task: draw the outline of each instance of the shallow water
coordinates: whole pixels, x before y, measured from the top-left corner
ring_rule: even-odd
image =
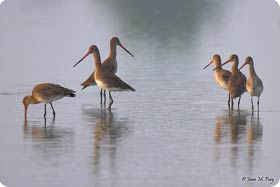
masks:
[[[0,7],[1,36],[0,68],[0,110],[1,114],[0,135],[0,181],[8,186],[143,186],[271,186],[279,180],[280,151],[276,148],[279,141],[279,102],[277,98],[280,87],[277,83],[279,44],[280,18],[279,9],[274,1],[233,1],[179,0],[172,2],[155,0],[136,2],[125,0],[110,1],[98,0],[25,1],[7,0]],[[261,107],[260,112],[251,111],[250,98],[246,93],[242,98],[240,111],[227,109],[227,93],[216,85],[211,67],[202,70],[216,52],[221,54],[223,61],[232,53],[239,53],[241,64],[247,55],[254,56],[256,71],[263,81],[265,88],[260,101]],[[125,47],[135,54],[134,59],[118,48],[118,76],[134,87],[136,92],[113,93],[114,102],[111,112],[99,104],[99,91],[97,87],[90,87],[82,91],[79,85],[94,69],[92,56],[75,68],[72,67],[87,51],[88,46],[93,43],[98,45],[103,59],[108,55],[109,38],[117,34]],[[43,120],[43,105],[30,106],[26,122],[23,116],[22,98],[31,92],[33,86],[41,82],[53,82],[77,90],[77,98],[66,98],[53,103],[58,116],[53,121],[49,105],[47,119]],[[242,177],[256,178],[260,176],[273,178],[275,182],[243,182]],[[247,67],[242,71],[247,73]]]

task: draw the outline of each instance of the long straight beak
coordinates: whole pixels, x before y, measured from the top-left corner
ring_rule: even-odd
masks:
[[[74,67],[80,63],[82,61],[92,52],[88,51],[77,63],[72,67]]]
[[[226,61],[222,64],[220,65],[222,66],[219,66],[213,69],[213,71],[217,69],[218,68],[219,68],[228,63],[232,61],[230,59]]]
[[[135,56],[130,52],[120,43],[119,42],[119,46],[122,48],[133,57]]]
[[[241,70],[247,63],[248,62],[243,62],[245,63],[238,69]]]
[[[205,69],[214,62],[213,60],[209,62],[203,69]]]

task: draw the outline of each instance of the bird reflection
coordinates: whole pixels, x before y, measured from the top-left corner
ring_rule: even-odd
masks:
[[[49,125],[47,129],[47,120],[45,117],[43,121],[28,121],[26,117],[24,120],[24,124],[23,129],[25,139],[26,138],[30,138],[33,140],[38,140],[46,138],[50,138],[54,137],[53,131],[53,127],[55,123],[55,122],[54,118],[50,123],[50,127]]]
[[[232,167],[237,168],[238,156],[244,153],[244,151],[248,153],[248,159],[246,163],[248,166],[249,170],[251,170],[253,166],[253,161],[254,153],[257,149],[257,146],[253,146],[259,143],[262,139],[262,133],[263,135],[262,126],[260,122],[259,115],[255,115],[254,111],[252,113],[245,111],[239,110],[237,111],[231,110],[226,111],[221,115],[216,117],[214,133],[214,142],[216,143],[215,150],[215,155],[217,160],[225,157],[221,157],[222,152],[220,150],[226,150],[229,146],[229,153],[230,163]],[[244,158],[241,159],[244,160]]]
[[[67,128],[56,127],[55,120],[48,121],[48,119],[41,120],[35,121],[37,120],[28,120],[24,119],[23,131],[24,139],[27,143],[25,148],[28,149],[30,145],[33,153],[39,155],[40,161],[47,164],[47,160],[54,158],[58,163],[60,159],[64,159],[67,154],[71,152],[74,139],[74,134],[72,130]],[[29,143],[31,139],[32,144]]]
[[[246,116],[247,118],[246,113],[242,113],[242,111],[238,111],[228,110],[230,111],[226,111],[223,115],[219,116],[216,117],[216,125],[214,135],[214,139],[216,143],[220,143],[222,140],[222,138],[229,136],[230,138],[230,142],[233,143],[237,143],[239,138],[241,134],[244,134],[246,129],[245,128],[247,121]]]
[[[97,118],[96,123],[96,125],[94,129],[94,156],[93,154],[94,161],[94,165],[98,166],[97,165],[99,164],[100,156],[100,147],[101,149],[103,142],[101,141],[106,141],[103,143],[109,145],[108,148],[110,159],[112,161],[114,159],[116,150],[116,132],[114,128],[114,126],[111,126],[113,117],[113,113],[110,111],[102,110],[101,113],[100,118]]]
[[[94,139],[93,148],[93,156],[94,174],[98,174],[102,168],[109,167],[114,174],[116,168],[115,163],[118,140],[120,140],[125,132],[127,131],[127,120],[115,119],[113,112],[111,110],[107,110],[105,106],[100,109],[86,109],[86,107],[82,108],[83,113],[86,117],[87,121],[93,126],[93,141]],[[104,161],[108,158],[109,160]]]

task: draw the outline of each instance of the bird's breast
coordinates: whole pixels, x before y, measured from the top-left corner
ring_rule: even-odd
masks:
[[[106,89],[107,88],[107,84],[104,83],[104,81],[98,79],[94,80],[96,81],[96,83],[98,86],[99,87],[102,89]]]
[[[226,90],[228,90],[228,80],[226,80],[222,77],[224,76],[221,76],[222,74],[215,73],[215,79],[217,84],[222,88]]]

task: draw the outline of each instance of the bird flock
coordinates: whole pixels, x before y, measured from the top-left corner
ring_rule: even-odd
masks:
[[[255,70],[253,58],[249,56],[245,58],[244,64],[238,69],[239,59],[236,54],[231,55],[223,64],[220,55],[215,54],[212,59],[203,69],[205,69],[212,64],[216,67],[213,69],[216,81],[219,86],[227,91],[228,91],[228,105],[229,109],[234,109],[234,99],[238,98],[238,109],[239,111],[241,96],[247,91],[251,97],[251,102],[252,110],[254,110],[253,97],[255,95],[258,99],[257,103],[259,112],[259,100],[263,90],[263,84],[261,79],[257,75]],[[95,71],[81,84],[82,90],[90,86],[97,85],[100,89],[100,103],[106,105],[106,91],[109,96],[109,104],[108,109],[110,110],[113,103],[113,99],[111,93],[113,91],[135,91],[135,89],[115,75],[117,71],[116,49],[118,45],[134,58],[134,55],[125,48],[121,43],[118,37],[112,37],[110,41],[110,54],[102,64],[101,61],[99,50],[96,45],[91,45],[86,53],[74,66],[75,67],[87,57],[92,54],[94,59]],[[52,102],[66,96],[71,97],[75,97],[75,91],[61,86],[57,84],[49,83],[42,83],[37,85],[33,88],[31,96],[26,96],[23,98],[24,112],[25,120],[27,117],[27,110],[29,105],[32,104],[44,103],[44,118],[46,118],[46,104],[50,104],[53,112],[53,116],[55,119],[55,111]],[[248,78],[240,71],[245,65],[249,65],[249,71]],[[222,68],[223,66],[232,61],[232,67],[231,72]]]
[[[257,104],[258,106],[258,112],[259,110],[259,100],[264,88],[262,80],[257,75],[255,70],[253,58],[250,56],[246,57],[243,65],[239,69],[238,67],[239,63],[239,59],[237,55],[233,54],[223,63],[221,63],[221,58],[219,54],[215,54],[209,64],[208,64],[202,69],[205,69],[214,62],[215,68],[212,70],[214,71],[215,79],[218,85],[229,93],[228,102],[228,107],[233,109],[234,105],[234,99],[238,97],[238,110],[240,107],[240,103],[241,97],[244,92],[248,92],[251,98],[251,104],[252,110],[254,110],[253,97],[254,96],[258,98]],[[240,71],[245,65],[249,65],[249,69],[248,80],[245,75]],[[231,72],[222,68],[226,64],[230,62],[232,62],[232,67]]]
[[[113,99],[111,93],[113,91],[135,91],[135,89],[126,83],[114,74],[117,72],[116,49],[117,45],[124,49],[128,53],[133,57],[135,56],[127,50],[121,43],[118,37],[113,37],[110,41],[110,53],[107,59],[106,59],[102,64],[98,47],[95,45],[90,46],[87,53],[74,65],[74,67],[84,60],[88,55],[92,54],[94,59],[95,71],[90,75],[88,79],[81,83],[82,89],[84,89],[89,86],[96,85],[101,89],[100,94],[100,102],[102,105],[102,96],[104,99],[103,104],[107,103],[106,102],[106,90],[109,95],[109,105],[108,109],[110,109],[113,103]],[[31,96],[26,96],[23,98],[24,112],[25,120],[27,117],[27,110],[29,105],[32,104],[44,103],[44,118],[46,118],[46,104],[50,104],[53,112],[53,116],[55,119],[55,111],[52,102],[56,100],[60,99],[66,96],[71,97],[75,97],[75,91],[61,86],[56,84],[50,83],[41,83],[43,84],[38,84],[33,88]]]

